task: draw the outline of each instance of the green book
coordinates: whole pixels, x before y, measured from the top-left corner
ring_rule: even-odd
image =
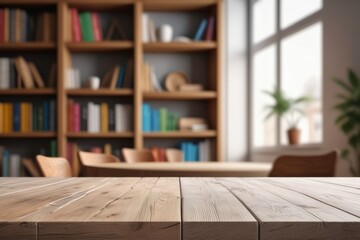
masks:
[[[42,107],[39,106],[38,109],[38,122],[37,120],[38,129],[37,127],[38,131],[43,131],[43,126],[42,128],[43,124],[43,111]]]
[[[91,13],[89,12],[82,12],[84,13],[80,13],[80,20],[82,33],[83,39],[83,41],[90,42],[94,41],[94,37],[92,25]]]
[[[57,149],[56,151],[57,146],[57,142],[56,140],[52,140],[50,143],[50,156],[52,157],[56,157],[57,155]]]
[[[37,128],[37,113],[36,109],[37,109],[36,107],[38,106],[34,105],[33,106],[32,121],[33,127],[32,125],[32,130],[35,131],[39,130]]]
[[[179,114],[178,113],[174,113],[173,116],[172,126],[172,130],[176,131],[177,129],[179,117]]]
[[[166,109],[162,108],[161,107],[159,111],[160,113],[160,130],[161,132],[166,131],[167,131],[167,116],[168,114]]]

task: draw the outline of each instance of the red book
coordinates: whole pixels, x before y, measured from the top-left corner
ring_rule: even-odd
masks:
[[[75,103],[74,106],[74,122],[75,122],[74,126],[74,130],[75,132],[79,132],[80,130],[80,123],[81,119],[80,119],[81,117],[80,112],[81,110],[80,105],[79,103]]]
[[[5,32],[4,27],[5,29],[4,24],[5,22],[4,9],[0,9],[0,42],[4,42],[4,30]]]
[[[214,39],[214,33],[215,23],[215,19],[212,15],[212,17],[210,17],[208,21],[208,25],[206,30],[205,39],[206,41],[210,41]]]
[[[72,27],[72,40],[75,42],[81,42],[82,40],[82,35],[80,27],[80,22],[78,12],[78,10],[74,8],[72,8],[70,9],[71,15],[71,21],[73,26]]]
[[[67,106],[67,128],[68,132],[72,132],[73,131],[72,124],[73,113],[72,109],[73,103],[72,101],[68,101]]]
[[[99,14],[97,12],[93,12],[91,15],[93,31],[94,35],[94,40],[97,41],[102,41],[103,38],[102,33],[100,22]]]

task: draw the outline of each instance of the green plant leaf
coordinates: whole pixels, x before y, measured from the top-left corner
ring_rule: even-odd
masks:
[[[300,97],[294,100],[293,102],[294,104],[299,103],[303,103],[310,102],[312,99],[310,97],[304,96],[302,97]]]
[[[348,116],[345,112],[344,114],[341,114],[340,116],[336,118],[335,123],[335,124],[339,124],[348,118]]]
[[[355,134],[356,135],[352,135],[349,139],[348,142],[352,147],[356,149],[359,143],[360,137],[359,139],[359,135]]]
[[[349,120],[347,121],[341,125],[341,129],[347,134],[351,132],[354,128],[357,122],[351,119],[347,119]]]
[[[351,99],[351,97],[343,95],[344,94],[337,94],[336,97],[340,99],[347,100]]]
[[[343,82],[342,80],[336,78],[335,77],[334,82],[345,90],[350,93],[353,93],[352,88]]]
[[[350,69],[348,71],[348,77],[349,81],[351,84],[353,88],[357,89],[359,87],[360,83],[359,79],[355,73]]]

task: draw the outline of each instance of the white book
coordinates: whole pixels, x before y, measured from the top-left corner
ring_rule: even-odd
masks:
[[[94,104],[94,117],[93,115],[94,119],[94,131],[96,132],[100,132],[100,120],[101,116],[100,111],[100,105],[98,104]]]
[[[205,140],[204,154],[205,156],[204,161],[210,161],[210,140]]]
[[[150,39],[149,38],[149,31],[148,26],[149,18],[148,14],[143,14],[142,17],[142,35],[143,41],[144,43],[148,43]]]
[[[156,74],[153,67],[151,67],[151,82],[152,80],[153,89],[154,89],[159,92],[163,91],[163,90],[159,82]]]
[[[20,166],[21,160],[21,159],[20,155],[14,154],[9,156],[11,157],[9,158],[10,162],[10,176],[13,177],[19,177],[20,175],[20,170],[21,164]]]
[[[132,118],[131,120],[132,112],[132,106],[127,104],[116,104],[115,107],[115,131],[117,132],[130,131],[132,128]]]
[[[94,130],[93,126],[94,126],[93,122],[94,120],[92,116],[93,116],[93,104],[92,102],[88,102],[88,106],[87,117],[88,132],[94,132]]]
[[[66,72],[66,89],[72,89],[73,87],[73,69],[67,69]]]
[[[0,58],[0,89],[9,89],[10,87],[10,76],[11,66],[11,62],[10,58]]]
[[[80,70],[78,69],[73,69],[74,81],[74,88],[81,88],[81,83],[80,74]]]
[[[115,130],[116,132],[120,132],[121,130],[121,122],[123,118],[121,110],[121,104],[116,104],[115,107]]]

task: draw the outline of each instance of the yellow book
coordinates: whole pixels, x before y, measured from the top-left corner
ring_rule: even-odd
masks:
[[[4,121],[3,107],[3,103],[0,103],[0,133],[3,133]]]
[[[108,104],[103,102],[102,104],[101,102],[101,132],[108,132]]]
[[[111,144],[108,143],[104,145],[104,153],[107,155],[111,155],[112,153],[112,148]]]
[[[9,103],[8,114],[9,118],[7,119],[9,120],[8,125],[8,131],[11,132],[12,132],[13,128],[13,104]]]
[[[26,119],[25,115],[26,111],[26,103],[22,102],[20,105],[20,132],[26,132]]]
[[[3,130],[4,133],[8,132],[7,127],[8,123],[7,125],[8,119],[8,105],[9,104],[5,103],[3,105]]]

